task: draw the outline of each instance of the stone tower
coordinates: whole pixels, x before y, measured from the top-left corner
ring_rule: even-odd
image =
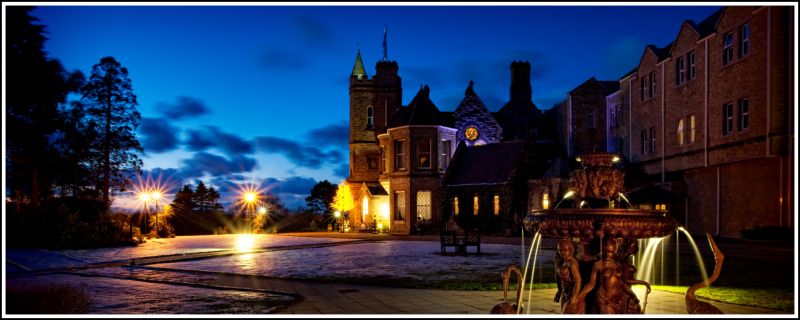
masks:
[[[376,74],[370,79],[366,73],[359,49],[350,78],[350,133],[349,140],[350,172],[347,180],[352,185],[363,182],[378,181],[380,154],[380,149],[377,135],[386,132],[386,128],[389,121],[400,109],[402,99],[401,84],[401,79],[398,75],[398,62],[383,59],[376,64]]]
[[[504,105],[499,112],[499,121],[503,129],[503,141],[512,140],[523,139],[536,136],[539,118],[541,117],[541,112],[532,101],[532,93],[530,77],[531,73],[531,66],[529,62],[525,61],[513,61],[510,66],[511,72],[510,101]]]

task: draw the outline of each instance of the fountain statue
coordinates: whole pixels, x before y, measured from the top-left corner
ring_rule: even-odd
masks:
[[[667,237],[679,227],[678,223],[668,215],[666,208],[647,209],[635,208],[628,203],[627,209],[617,205],[621,200],[628,201],[622,192],[625,174],[612,166],[620,159],[617,155],[609,153],[590,153],[577,159],[583,166],[570,174],[569,190],[553,209],[533,210],[523,221],[526,230],[539,236],[560,238],[555,259],[556,278],[558,282],[558,290],[554,300],[561,303],[561,312],[565,314],[633,314],[644,313],[651,284],[634,278],[636,268],[631,257],[639,251],[637,240],[642,239]],[[638,284],[647,287],[643,307],[631,287]],[[687,308],[688,312],[707,310],[701,307],[688,308],[689,304],[698,305],[692,290],[691,295],[687,292]],[[566,198],[574,198],[575,205],[570,208],[557,208]],[[718,249],[711,239],[716,258]],[[721,263],[718,262],[714,272],[716,276]],[[709,281],[704,280],[703,285],[710,285]]]

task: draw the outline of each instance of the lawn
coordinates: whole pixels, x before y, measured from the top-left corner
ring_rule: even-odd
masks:
[[[712,287],[702,288],[696,292],[696,296],[701,298],[728,303],[792,311],[794,307],[794,301],[795,297],[793,289],[777,288],[757,288],[735,287]],[[654,285],[652,289],[685,294],[689,286],[674,286]]]

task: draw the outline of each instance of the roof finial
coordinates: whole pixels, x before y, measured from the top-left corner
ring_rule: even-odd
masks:
[[[385,24],[384,29],[383,48],[383,60],[386,61],[388,60],[387,49],[387,27]]]

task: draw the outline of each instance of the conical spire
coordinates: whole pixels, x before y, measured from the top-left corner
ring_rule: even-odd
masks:
[[[473,80],[470,80],[469,84],[466,90],[465,91],[465,96],[477,96],[473,88],[474,82]]]
[[[365,77],[366,73],[364,66],[360,52],[360,48],[357,53],[357,54],[351,76],[357,76],[360,81],[364,75]]]

